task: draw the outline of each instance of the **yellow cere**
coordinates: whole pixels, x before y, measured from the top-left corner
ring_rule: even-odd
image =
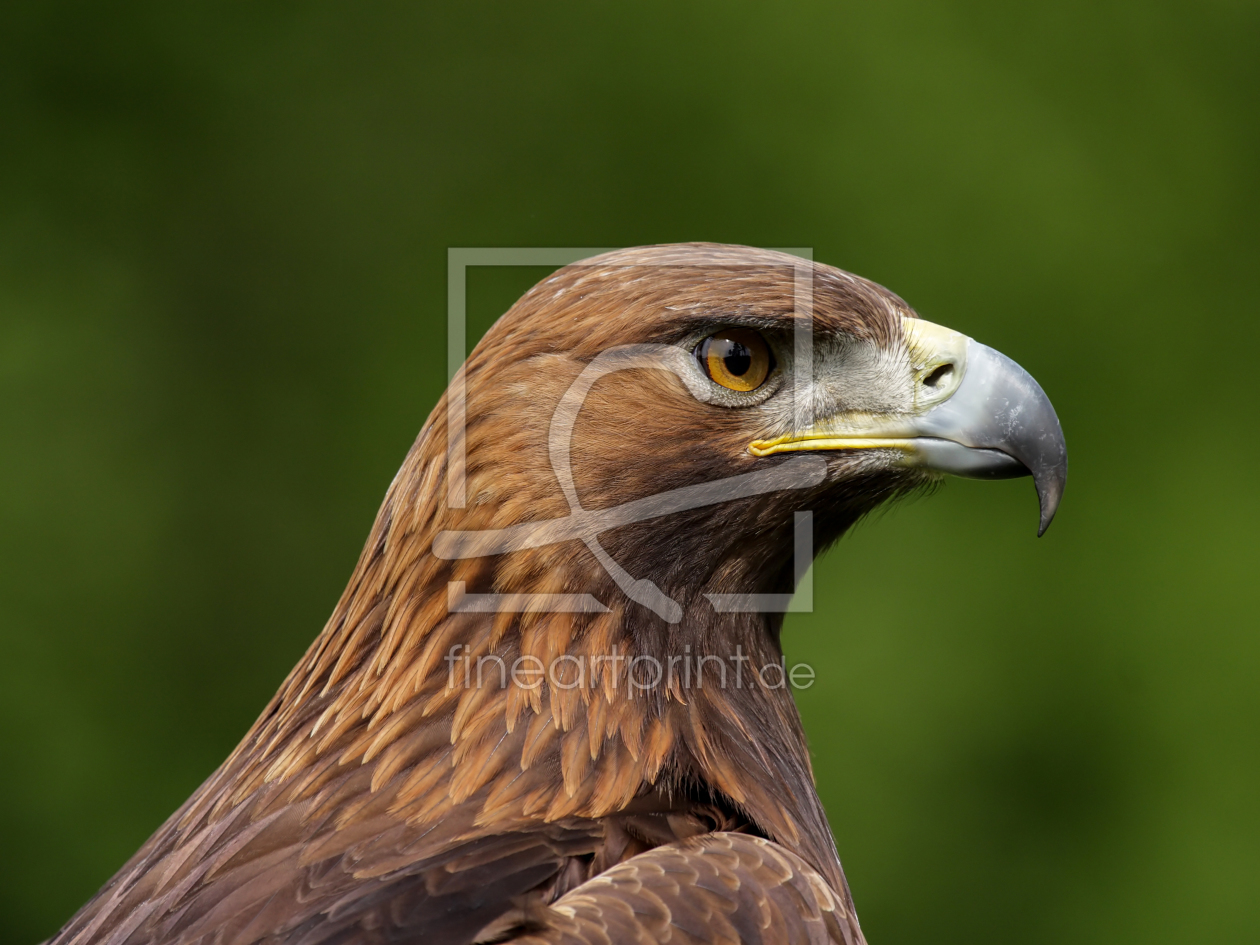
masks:
[[[903,438],[845,438],[820,436],[812,437],[807,435],[799,437],[786,436],[770,440],[760,440],[750,443],[748,449],[751,454],[761,457],[783,452],[819,450],[864,449],[895,449],[909,453],[914,452],[916,448],[912,440]]]

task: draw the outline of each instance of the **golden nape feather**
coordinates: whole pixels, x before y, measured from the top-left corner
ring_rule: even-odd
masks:
[[[966,337],[919,320],[904,302],[879,286],[826,266],[748,247],[693,244],[621,250],[563,268],[527,293],[488,333],[428,420],[387,493],[358,564],[329,622],[232,755],[53,940],[58,945],[439,942],[864,942],[814,781],[779,642],[784,607],[807,560],[875,507],[947,473],[983,476],[1033,474],[1047,525],[1066,476],[1062,437],[1046,396],[1016,364]],[[1020,390],[1020,425],[974,391],[981,381]]]

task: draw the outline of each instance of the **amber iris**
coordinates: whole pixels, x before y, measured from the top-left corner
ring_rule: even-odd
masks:
[[[763,337],[753,329],[733,328],[718,332],[704,340],[697,350],[697,356],[711,379],[723,386],[734,391],[745,392],[754,390],[763,384],[773,367],[773,359],[768,345]]]

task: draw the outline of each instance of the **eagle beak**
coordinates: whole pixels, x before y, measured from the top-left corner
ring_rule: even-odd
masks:
[[[800,433],[751,443],[748,451],[758,456],[801,450],[892,449],[902,453],[901,464],[976,479],[1000,479],[1032,475],[1040,501],[1039,536],[1045,533],[1057,510],[1066,481],[1067,465],[1066,446],[1060,423],[1046,393],[1024,369],[1005,355],[957,332],[919,319],[902,319],[914,382],[914,407],[909,413],[893,415],[850,412],[831,417]]]

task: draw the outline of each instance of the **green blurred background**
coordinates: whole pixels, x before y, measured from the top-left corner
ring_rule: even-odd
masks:
[[[815,257],[889,285],[926,316],[974,335],[1021,361],[1053,396],[1069,441],[1073,473],[1057,523],[1039,542],[1030,483],[959,483],[867,522],[816,567],[816,612],[789,620],[789,655],[815,664],[819,682],[800,696],[821,786],[867,934],[873,943],[1241,942],[1255,934],[1260,883],[1260,751],[1255,314],[1260,288],[1260,9],[1255,2],[893,3],[601,3],[563,5],[255,3],[8,3],[0,7],[0,939],[30,944],[55,931],[229,752],[333,607],[390,478],[444,385],[447,246],[615,246],[697,239],[814,248]],[[545,270],[474,270],[469,295],[476,336]]]

